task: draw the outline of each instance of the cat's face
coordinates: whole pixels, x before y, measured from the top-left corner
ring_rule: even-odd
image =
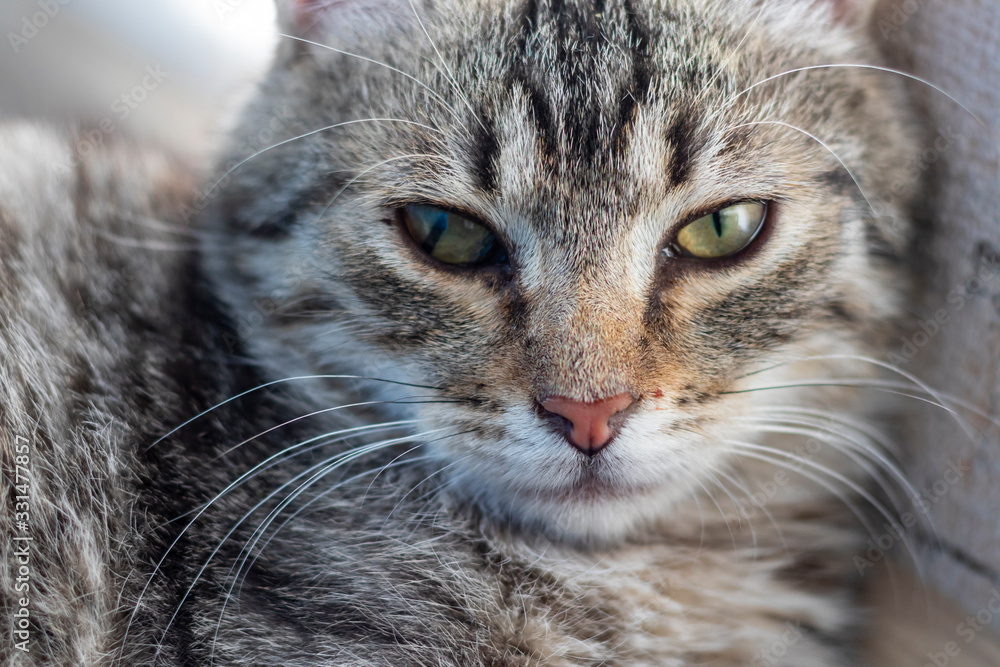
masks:
[[[239,135],[284,117],[273,143],[317,131],[257,155],[234,171],[217,208],[228,240],[208,250],[238,314],[267,303],[263,326],[242,332],[249,346],[283,373],[350,372],[434,386],[435,390],[382,389],[382,396],[444,399],[397,409],[424,420],[418,430],[440,429],[427,439],[453,488],[498,514],[559,536],[601,540],[619,537],[644,518],[659,516],[729,462],[727,440],[741,430],[731,418],[762,398],[730,394],[749,372],[790,355],[861,352],[895,308],[893,259],[906,240],[900,211],[877,219],[868,204],[901,182],[905,141],[894,80],[882,73],[849,68],[816,68],[753,85],[794,68],[863,61],[866,56],[827,3],[684,0],[564,2],[541,0],[450,0],[419,5],[351,0],[341,3],[293,3],[288,18],[312,44],[287,38],[274,71]]]

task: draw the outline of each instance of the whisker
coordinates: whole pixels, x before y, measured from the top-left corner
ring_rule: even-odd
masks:
[[[926,536],[940,546],[941,538],[932,518],[924,508],[924,501],[917,490],[903,472],[899,465],[883,453],[882,448],[875,446],[865,446],[864,441],[852,440],[858,453],[877,464],[891,476],[896,486],[906,494],[913,508],[920,511],[923,515],[919,529],[922,529]],[[889,496],[898,513],[902,516],[903,512],[899,511],[900,501],[892,491],[890,482],[881,475],[876,475],[869,473]],[[828,426],[798,420],[792,422],[815,428],[820,428],[836,437],[844,436],[831,430]],[[806,413],[817,411],[782,408],[779,412]],[[839,449],[834,441],[828,443]],[[869,445],[877,440],[868,441]],[[844,424],[851,428],[859,428]],[[804,431],[802,435],[810,435]],[[866,435],[863,430],[861,435]]]
[[[873,448],[874,452],[887,452],[898,458],[900,452],[899,447],[883,434],[866,422],[825,409],[793,405],[772,405],[758,412],[765,414],[781,414],[803,415],[821,422],[832,423],[844,426],[862,435],[877,446]]]
[[[1000,427],[1000,420],[966,400],[953,394],[935,389],[936,394],[946,400],[951,404],[967,412],[988,422],[993,426]],[[894,381],[886,381],[884,386],[902,390],[908,389],[913,390],[914,388],[910,385],[902,382]]]
[[[434,41],[427,30],[417,10],[413,0],[408,0],[411,9],[420,27],[438,58],[439,64],[436,66],[450,84],[453,90],[465,104],[472,116],[484,131],[486,130],[485,126],[477,115],[468,98],[463,92],[461,88],[455,79],[454,74],[447,62],[443,57]]]
[[[246,563],[256,546],[267,530],[280,513],[286,508],[317,481],[333,470],[343,465],[343,461],[335,461],[298,487],[275,507],[250,536],[241,551],[237,557],[238,561],[242,558],[242,564],[237,571],[234,583],[244,569]],[[351,480],[345,480],[316,495],[308,501],[274,530],[262,546],[258,550],[254,560],[250,562],[250,567],[254,563],[266,547],[274,538],[281,529],[313,503],[335,490],[341,487]],[[461,434],[462,433],[454,433],[420,443],[415,447],[394,458],[391,462],[379,470],[379,474],[402,456],[418,448],[439,440]],[[444,430],[444,427],[406,438],[408,440]],[[400,463],[411,463],[415,461],[424,459],[429,457],[419,457],[416,459],[409,459]],[[242,557],[245,552],[247,557]],[[231,586],[230,593],[234,590]],[[272,497],[276,494],[272,494],[268,497]],[[229,573],[232,574],[232,567]],[[256,511],[256,507],[251,512]],[[279,488],[275,493],[281,490]],[[259,503],[257,507],[261,507]]]
[[[983,127],[989,131],[989,126],[974,113],[952,95],[927,80],[915,75],[897,69],[881,66],[865,64],[845,63],[834,63],[821,65],[805,66],[788,70],[779,74],[773,75],[755,83],[727,100],[726,106],[730,105],[739,97],[764,84],[782,77],[797,73],[814,70],[840,68],[854,68],[865,69],[895,74],[927,86],[946,97],[967,113]]]
[[[868,205],[874,215],[878,218],[878,213],[867,194],[862,187],[858,179],[848,165],[844,161],[833,149],[817,136],[803,129],[782,121],[770,120],[763,120],[744,123],[726,128],[723,132],[727,133],[734,130],[749,126],[764,125],[771,125],[785,127],[796,131],[811,139],[828,151],[843,167],[855,184],[858,190]]]
[[[399,428],[425,421],[421,419],[411,419],[352,427],[319,435],[285,448],[257,464],[230,485],[220,494],[237,488],[254,476],[264,472],[279,464],[301,455],[348,439],[361,432],[369,433]],[[205,508],[214,501],[205,504],[190,510],[171,519],[159,525],[164,527]],[[302,449],[298,449],[307,444],[311,445]],[[330,438],[325,440],[321,438]]]
[[[275,453],[243,474],[219,493],[211,500],[203,506],[180,532],[170,544],[150,574],[135,603],[123,636],[122,645],[127,638],[129,630],[139,609],[139,604],[169,555],[183,536],[194,524],[215,502],[259,472],[262,467],[280,457],[285,456],[286,461],[288,457],[288,452],[302,446],[330,436],[330,432],[309,439]]]
[[[443,134],[440,130],[426,124],[406,119],[390,118],[369,118],[365,119],[357,119],[338,123],[319,128],[279,142],[264,148],[244,159],[231,168],[206,191],[205,196],[210,195],[222,182],[243,165],[262,154],[271,150],[325,131],[361,123],[374,122],[389,122],[413,125],[439,134]]]
[[[792,453],[775,448],[751,443],[726,439],[725,443],[740,447],[744,450],[758,451],[786,458],[813,469],[826,474],[844,485],[873,506],[887,521],[893,521],[891,513],[877,500],[873,497],[862,487],[842,474],[823,465]]]
[[[130,215],[128,221],[129,226],[133,226],[145,229],[154,232],[183,237],[203,238],[203,234],[198,230],[182,225],[170,220],[159,219],[152,216],[136,213]],[[101,230],[93,230],[97,233],[102,233]]]
[[[320,374],[289,377],[267,382],[237,394],[205,410],[182,423],[149,445],[144,451],[148,451],[186,426],[231,402],[261,390],[275,385],[303,380],[344,379],[369,380],[404,386],[433,390],[438,390],[442,388],[432,386],[415,384],[373,377],[354,375],[340,375]]]
[[[751,419],[740,418],[740,421],[748,421],[757,424],[757,429],[763,432],[790,435],[797,435],[819,439],[825,444],[831,446],[858,466],[886,492],[898,515],[902,513],[902,502],[892,485],[877,467],[872,466],[872,461],[879,461],[870,457],[872,450],[855,440],[849,439],[844,435],[819,426],[814,425],[807,421],[796,420],[787,418]],[[896,482],[909,493],[912,487],[900,473],[904,483]],[[911,501],[919,499],[919,495],[912,489]],[[896,470],[894,465],[890,470]],[[848,446],[841,448],[841,444]]]
[[[801,467],[787,466],[800,474],[808,476],[801,466],[806,466],[841,483],[872,506],[891,525],[897,523],[888,510],[861,486],[843,475],[827,467],[791,453],[770,447],[744,442],[725,439],[726,443],[737,447],[741,450],[740,455],[767,461],[780,466],[779,460],[784,459],[798,463]],[[879,535],[873,531],[870,524],[861,515],[854,503],[850,503],[849,507],[862,524],[871,534],[872,539],[877,541]],[[908,539],[903,533],[903,542],[919,574],[923,575],[921,565]],[[814,476],[810,478],[817,483],[822,484],[820,478]],[[824,485],[829,491],[834,492],[833,487]],[[848,502],[844,497],[838,494],[842,502]],[[772,458],[768,459],[764,454],[769,454]]]
[[[260,503],[247,513],[246,518],[290,484],[318,469],[308,480],[300,485],[280,502],[251,533],[226,577],[227,580],[238,563],[246,563],[260,539],[280,513],[292,503],[314,483],[346,462],[350,462],[371,451],[364,451],[349,459],[339,459],[333,457],[315,465],[279,487]],[[314,502],[349,483],[373,472],[381,472],[397,464],[412,463],[432,458],[428,455],[399,461],[397,460],[423,446],[427,443],[418,443],[417,445],[398,455],[388,463],[378,468],[363,472],[337,483],[312,498],[290,516],[269,536],[247,568],[252,566],[264,549],[282,528]],[[406,437],[390,444],[394,445],[413,439]],[[236,577],[243,571],[245,565],[240,565]],[[385,449],[380,445],[377,449]]]
[[[388,463],[378,468],[359,473],[334,485],[309,501],[290,516],[276,529],[272,533],[249,562],[247,562],[256,544],[246,544],[229,570],[223,581],[233,577],[233,582],[226,594],[219,615],[219,620],[213,640],[213,646],[210,656],[210,665],[214,660],[214,652],[226,609],[229,602],[234,597],[238,600],[242,594],[242,588],[247,576],[239,577],[244,571],[248,574],[260,556],[281,529],[298,516],[314,501],[347,484],[375,472],[376,476],[390,467],[414,463],[432,458],[432,455],[423,456],[399,461],[400,458],[424,445],[420,442],[416,447],[408,449]],[[251,538],[258,533],[259,527],[251,534]],[[239,582],[239,590],[234,591],[237,587]],[[244,553],[248,555],[243,559]],[[236,569],[235,576],[232,572]]]
[[[956,421],[969,439],[975,442],[976,440],[970,431],[974,431],[981,437],[985,437],[982,433],[967,423],[961,415],[948,406],[941,394],[915,376],[891,364],[875,359],[861,355],[833,354],[835,355],[816,355],[801,359],[799,361],[847,360],[864,362],[894,373],[904,378],[918,387],[924,392],[936,400],[936,404],[930,401],[925,401],[936,405],[950,414]],[[918,400],[927,400],[917,396],[909,396]]]
[[[319,221],[322,217],[344,192],[358,181],[362,177],[366,174],[388,163],[399,160],[413,158],[426,158],[436,160],[445,160],[442,156],[430,154],[407,154],[386,159],[366,168],[345,184],[341,188],[315,217]]]
[[[873,459],[887,470],[899,477],[898,483],[909,485],[896,462],[883,452],[895,452],[896,448],[879,433],[867,425],[855,420],[843,419],[827,411],[789,406],[777,406],[769,410],[759,411],[762,414],[792,423],[819,429],[835,437],[845,438],[847,442],[853,444],[858,451]],[[836,432],[831,425],[831,422],[844,427],[859,437],[846,437],[844,433]]]
[[[717,473],[733,483],[740,492],[743,493],[745,498],[753,504],[752,493],[748,487],[733,476],[723,471]],[[776,531],[783,548],[787,548],[782,531],[779,524],[776,521],[772,513],[768,510],[764,504],[756,505],[766,516]],[[740,501],[737,504],[737,510],[743,512],[744,506],[744,502]],[[752,517],[746,517],[748,524],[752,524]],[[756,551],[756,537],[754,543]]]
[[[384,405],[399,404],[403,405],[434,404],[440,403],[449,404],[460,403],[461,401],[453,399],[427,400],[420,400],[417,396],[404,399],[367,401],[336,406],[314,411],[294,418],[268,428],[251,437],[246,439],[227,449],[212,459],[213,462],[217,461],[237,449],[267,434],[284,427],[311,417],[341,410],[378,405]]]
[[[455,465],[468,459],[472,455],[468,455],[452,462],[427,477],[419,483],[415,485],[401,497],[387,515],[379,531],[381,535],[391,516],[410,493],[432,477]],[[456,436],[473,432],[471,429],[454,434]]]
[[[953,394],[934,388],[933,392],[929,391],[924,392],[931,396],[936,395],[945,399],[950,403],[979,417],[990,422],[993,426],[1000,426],[1000,420],[991,415],[981,408]],[[824,359],[826,357],[808,356],[774,364],[739,375],[737,379],[743,379],[792,364]],[[904,390],[919,390],[923,391],[919,385],[915,387],[911,384],[886,380],[877,380],[867,378],[863,380],[886,388]],[[934,404],[944,409],[944,405]],[[860,357],[861,361],[868,358]]]
[[[847,419],[838,419],[826,414],[821,410],[800,409],[790,406],[776,406],[770,409],[758,411],[769,419],[777,422],[794,424],[814,429],[843,440],[857,450],[869,456],[876,457],[879,463],[888,467],[896,467],[896,462],[884,454],[883,451],[893,451],[886,439],[874,429],[866,428],[861,423]],[[844,431],[837,430],[835,426],[842,427]]]
[[[699,513],[699,517],[701,526],[698,549],[695,555],[700,555],[704,544],[705,532],[705,520],[702,506],[698,497],[698,493],[688,480],[683,478],[680,478],[686,485],[690,492],[690,496],[694,501]]]
[[[137,248],[159,252],[190,252],[198,249],[198,243],[193,243],[185,244],[173,242],[148,239],[140,239],[121,236],[99,229],[93,231],[97,236],[101,238],[124,247]]]
[[[832,380],[802,381],[791,383],[720,392],[720,395],[732,395],[750,393],[757,391],[764,391],[811,387],[847,387],[867,389],[909,398],[932,405],[949,413],[963,425],[962,417],[954,410],[936,401],[914,394],[889,388],[867,378],[846,378],[848,379]],[[975,440],[970,434],[970,439]]]
[[[810,480],[824,488],[844,504],[855,517],[873,540],[878,540],[878,535],[874,528],[857,505],[848,497],[833,485],[816,475],[777,457],[760,454],[750,451],[741,451],[739,455],[777,466],[798,474]],[[889,574],[891,586],[895,594],[897,588],[894,575],[890,569]],[[739,447],[746,443],[726,441],[730,444]],[[785,455],[785,453],[775,450],[777,454]],[[916,560],[911,549],[909,554]],[[823,472],[831,472],[825,469],[821,467]]]
[[[438,504],[432,502],[433,498],[439,494],[445,486],[449,484],[449,480],[445,478],[427,491],[413,500],[414,505],[422,503],[420,511],[415,511],[408,521],[412,524],[412,530],[400,540],[412,542],[414,535],[423,521],[445,515],[445,510]],[[433,473],[425,477],[419,484],[423,485],[433,477],[441,474],[451,467],[460,465],[473,456],[469,454],[443,466]]]
[[[725,493],[733,504],[735,510],[739,513],[742,509],[742,505],[722,482],[718,478],[716,474],[710,473],[710,477],[715,485]],[[747,519],[746,523],[749,528],[751,533],[752,545],[755,559],[758,551],[758,544],[756,532],[753,522]],[[743,521],[743,517],[738,514],[736,518],[742,526]],[[723,476],[732,480],[728,476],[723,474]]]
[[[700,104],[711,91],[711,87],[722,75],[731,60],[739,55],[744,44],[753,32],[767,5],[761,2],[760,7],[740,41],[719,66],[714,76],[710,79],[697,99],[696,104]]]
[[[726,526],[729,531],[731,537],[734,553],[738,550],[735,537],[731,525],[722,508],[709,489],[696,477],[692,480],[701,487],[719,511]]]
[[[448,110],[451,115],[458,121],[459,126],[468,133],[468,130],[461,118],[454,109],[448,102],[429,86],[415,77],[397,68],[390,65],[361,55],[348,52],[323,44],[296,36],[278,32],[277,36],[313,45],[345,56],[352,57],[385,68],[410,80],[423,88],[439,103]]]
[[[240,519],[236,523],[215,548],[193,578],[190,585],[181,597],[164,629],[154,654],[154,662],[159,653],[163,641],[185,602],[213,559],[236,530],[255,512],[291,483],[318,468],[323,468],[305,483],[308,484],[340,466],[364,455],[403,442],[412,440],[443,429],[434,429],[424,433],[386,440],[356,448],[347,452],[336,455],[330,459],[310,467],[284,483],[258,503]]]

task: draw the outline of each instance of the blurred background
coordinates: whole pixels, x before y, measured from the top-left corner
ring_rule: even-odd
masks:
[[[192,157],[201,157],[211,150],[254,82],[268,65],[276,38],[274,0],[18,0],[2,0],[0,7],[0,115],[82,120],[97,124],[109,118],[114,129],[150,137]]]

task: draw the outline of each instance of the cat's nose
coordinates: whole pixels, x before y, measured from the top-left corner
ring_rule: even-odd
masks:
[[[636,401],[631,394],[622,393],[617,395],[590,402],[582,402],[559,396],[550,397],[539,403],[544,411],[562,418],[565,429],[565,436],[571,444],[585,454],[593,456],[611,441],[624,415]]]

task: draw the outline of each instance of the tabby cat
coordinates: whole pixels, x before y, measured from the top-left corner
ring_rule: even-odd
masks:
[[[234,132],[230,151],[206,178],[154,150],[119,139],[84,155],[74,135],[24,123],[0,131],[0,439],[5,495],[0,593],[8,620],[0,653],[11,664],[835,666],[859,665],[855,555],[884,504],[866,489],[897,474],[870,419],[882,409],[868,390],[905,302],[914,182],[904,166],[919,138],[898,76],[882,68],[866,33],[870,2],[784,0],[285,0],[279,7],[283,36],[271,71]],[[245,140],[267,133],[267,147]]]

